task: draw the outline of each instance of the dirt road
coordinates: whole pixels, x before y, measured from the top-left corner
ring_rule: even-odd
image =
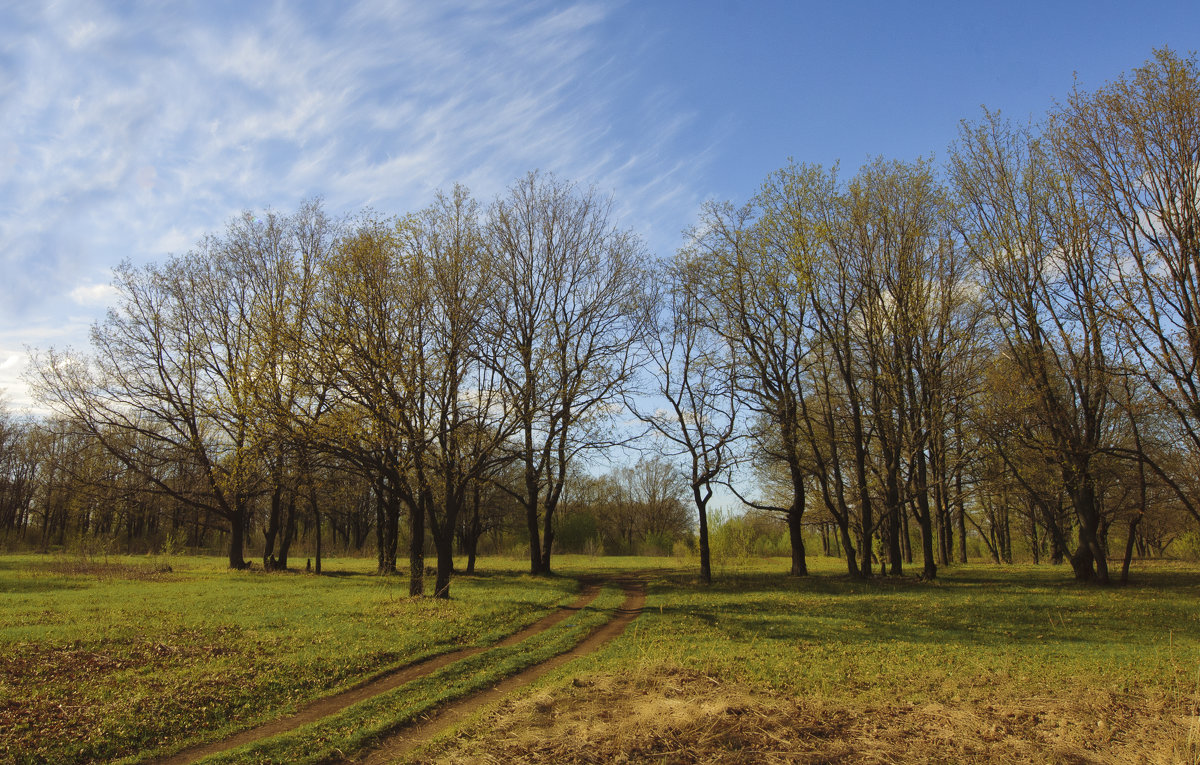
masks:
[[[355,704],[389,691],[451,664],[490,649],[515,645],[556,625],[588,605],[598,596],[603,582],[595,577],[582,578],[583,587],[577,599],[531,625],[491,645],[460,649],[392,670],[341,693],[315,701],[294,714],[250,729],[221,740],[188,748],[169,757],[154,761],[162,765],[187,765],[208,756],[289,731],[337,713]],[[371,762],[386,762],[401,756],[477,709],[574,658],[584,655],[621,633],[639,612],[644,601],[644,588],[634,576],[611,580],[622,586],[626,594],[625,600],[614,618],[599,628],[568,652],[509,677],[492,689],[466,697],[434,711],[431,716],[399,730],[387,739],[375,750],[358,758]]]
[[[382,765],[403,759],[434,738],[484,708],[497,702],[510,693],[531,683],[553,670],[573,660],[589,654],[623,633],[630,623],[641,613],[645,599],[644,583],[635,576],[612,579],[623,587],[625,598],[614,618],[598,628],[571,650],[522,671],[503,680],[492,688],[466,697],[437,709],[429,716],[394,733],[369,752],[344,762],[364,763],[364,765]]]

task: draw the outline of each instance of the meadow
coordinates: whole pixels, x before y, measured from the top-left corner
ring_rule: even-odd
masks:
[[[712,587],[701,586],[689,561],[672,558],[561,556],[556,577],[531,578],[519,559],[482,558],[479,576],[457,576],[451,602],[408,598],[406,579],[374,577],[370,560],[331,559],[324,575],[227,571],[217,558],[174,557],[168,569],[150,558],[114,558],[87,566],[64,556],[0,556],[0,759],[11,762],[149,761],[272,719],[398,666],[464,646],[490,646],[578,597],[580,577],[637,571],[647,584],[646,608],[619,639],[556,670],[473,717],[417,755],[423,761],[490,762],[1196,762],[1200,753],[1200,566],[1180,564],[1142,564],[1126,588],[1075,585],[1068,570],[1046,566],[961,566],[945,569],[935,583],[906,579],[848,580],[836,560],[813,558],[808,579],[786,578],[783,560],[747,560],[718,566]],[[301,729],[209,758],[213,762],[321,762],[347,757],[399,725],[571,647],[614,612],[621,594],[610,586],[573,617],[514,646],[492,648]]]

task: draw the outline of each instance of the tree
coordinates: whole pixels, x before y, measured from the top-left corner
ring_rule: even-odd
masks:
[[[415,387],[419,396],[408,424],[412,442],[424,441],[418,453],[418,474],[431,485],[421,488],[436,500],[428,505],[430,527],[437,555],[436,597],[447,598],[453,565],[453,544],[458,520],[473,492],[506,459],[501,449],[516,430],[511,410],[504,398],[498,371],[484,362],[495,356],[484,330],[494,267],[480,230],[478,207],[464,187],[455,187],[450,195],[438,195],[433,205],[420,213],[410,230],[407,248],[413,261],[409,291],[420,295],[422,335],[411,351],[417,358]]]
[[[1097,221],[1116,257],[1111,276],[1115,284],[1114,304],[1121,308],[1113,314],[1137,357],[1139,375],[1172,418],[1192,457],[1187,473],[1193,474],[1200,449],[1200,380],[1195,372],[1200,360],[1200,67],[1194,54],[1184,58],[1163,47],[1144,65],[1091,93],[1076,87],[1066,102],[1052,110],[1049,139],[1069,172],[1077,179],[1084,203],[1097,209]],[[1179,495],[1198,522],[1200,515],[1184,493]]]
[[[1097,490],[1097,458],[1107,449],[1113,385],[1112,363],[1113,321],[1104,307],[1113,302],[1103,222],[1082,192],[1078,180],[1041,141],[987,113],[979,125],[963,127],[960,143],[951,160],[951,172],[962,206],[961,226],[967,244],[986,276],[986,298],[1003,343],[1003,351],[1028,388],[1045,437],[1041,445],[1043,457],[1057,467],[1078,522],[1078,546],[1071,560],[1077,579],[1109,582]]]
[[[900,573],[900,540],[908,541],[899,521],[908,504],[920,527],[924,578],[936,577],[934,514],[930,487],[945,484],[940,474],[930,472],[944,467],[944,449],[935,434],[944,433],[955,393],[947,384],[954,359],[971,351],[974,312],[962,284],[969,279],[968,262],[949,227],[949,203],[927,162],[908,163],[876,161],[862,169],[849,186],[848,199],[856,225],[855,240],[859,244],[866,294],[862,302],[861,336],[875,431],[883,462],[884,508],[889,524],[887,536],[893,574]]]
[[[423,437],[414,445],[410,424],[416,387],[422,384],[412,350],[418,347],[422,303],[405,291],[413,282],[407,271],[409,265],[401,251],[401,240],[411,220],[387,221],[365,215],[337,245],[322,269],[310,358],[315,385],[328,391],[330,411],[311,432],[322,450],[335,454],[358,469],[372,484],[376,509],[375,527],[379,574],[395,573],[401,506],[408,502],[410,529],[410,593],[423,594],[424,549],[425,496],[411,486],[411,474]]]
[[[244,568],[244,535],[253,499],[263,490],[263,452],[273,436],[263,420],[262,388],[276,378],[276,359],[263,354],[256,320],[265,295],[261,269],[267,260],[282,263],[295,255],[295,231],[320,209],[311,204],[290,219],[270,212],[260,218],[248,213],[230,223],[223,236],[208,235],[187,255],[139,268],[127,262],[114,269],[114,284],[120,297],[104,321],[92,327],[92,357],[52,350],[34,358],[32,384],[39,398],[108,450],[124,467],[144,477],[160,493],[226,520],[230,530],[229,565]],[[198,481],[171,481],[167,465],[180,461],[196,465]]]
[[[631,397],[625,404],[668,445],[667,455],[681,458],[697,515],[701,580],[708,585],[712,581],[707,508],[715,486],[729,466],[737,435],[736,426],[738,406],[731,349],[707,324],[702,283],[706,263],[683,252],[661,275],[666,285],[661,306],[653,309],[653,324],[646,336],[649,381],[645,391],[653,401],[665,402],[667,407],[651,410]]]
[[[497,263],[491,293],[488,366],[497,374],[518,427],[509,449],[523,468],[524,480],[513,492],[524,508],[530,543],[531,574],[549,574],[554,536],[554,515],[570,463],[582,452],[612,444],[602,424],[638,366],[637,341],[646,325],[642,288],[648,277],[641,243],[633,233],[618,229],[611,221],[611,203],[552,176],[531,173],[510,187],[491,207],[485,236]]]
[[[810,472],[801,447],[803,385],[811,347],[806,325],[811,270],[821,244],[811,211],[830,186],[819,168],[792,165],[768,177],[752,203],[742,207],[712,204],[706,206],[693,243],[691,257],[705,260],[708,271],[703,298],[711,327],[733,351],[736,359],[734,385],[743,404],[769,429],[759,431],[756,448],[785,467],[791,485],[790,495],[779,505],[743,498],[751,506],[780,513],[787,523],[791,545],[791,575],[807,575],[802,525],[806,498],[805,482]]]

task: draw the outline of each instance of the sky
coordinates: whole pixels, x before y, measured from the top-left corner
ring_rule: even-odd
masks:
[[[654,255],[673,254],[706,200],[746,201],[767,174],[794,159],[853,171],[873,157],[943,160],[962,120],[978,119],[982,104],[1020,121],[1036,119],[1074,86],[1093,89],[1143,63],[1161,45],[1186,53],[1200,40],[1200,3],[1088,2],[720,2],[673,0],[568,3],[465,0],[394,2],[74,2],[2,0],[0,14],[0,389],[12,410],[39,411],[22,380],[30,348],[87,348],[89,328],[111,304],[110,269],[125,259],[141,264],[180,254],[243,210],[292,212],[302,200],[319,196],[333,216],[371,208],[386,215],[414,211],[430,203],[434,191],[462,182],[485,204],[530,169],[552,172],[611,196],[619,225],[637,232]]]

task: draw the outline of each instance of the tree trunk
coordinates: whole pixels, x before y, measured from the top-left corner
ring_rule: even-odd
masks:
[[[409,518],[409,530],[410,534],[409,547],[409,594],[413,597],[420,597],[424,595],[424,577],[425,563],[424,554],[425,532],[425,504],[428,498],[425,490],[419,490],[416,503],[410,507]]]
[[[239,508],[230,516],[231,533],[228,557],[230,569],[240,570],[246,568],[246,563],[243,555],[244,543],[245,509]]]
[[[387,512],[385,506],[384,491],[381,483],[377,483],[374,489],[375,495],[375,507],[376,521],[375,526],[377,550],[377,574],[384,575],[391,573],[387,566],[386,555],[387,543],[385,538],[387,525]]]
[[[468,557],[466,570],[466,574],[473,575],[475,571],[478,542],[481,533],[480,524],[480,492],[477,484],[472,487],[472,513],[468,527],[467,536],[465,542],[466,552]]]
[[[539,522],[536,497],[533,502],[526,505],[526,520],[530,543],[530,574],[539,575],[543,573]]]
[[[314,500],[312,503],[315,521],[316,544],[315,553],[315,573],[319,576],[322,572],[322,531],[321,527],[322,523],[321,515]]]
[[[803,476],[796,468],[794,461],[791,471],[793,495],[793,502],[787,516],[791,550],[791,561],[790,576],[804,576],[808,574],[803,536],[802,520],[806,507],[806,497]],[[793,434],[789,433],[788,437],[794,442]]]
[[[889,576],[903,576],[903,569],[902,553],[900,541],[901,526],[900,521],[900,499],[898,466],[892,462],[892,458],[888,456],[888,461],[885,496],[885,511],[887,515],[887,548],[889,564]]]
[[[1125,549],[1120,578],[1120,582],[1123,586],[1128,583],[1128,577],[1136,539],[1136,529],[1143,517],[1143,513],[1140,512],[1129,521],[1128,534]]]
[[[280,520],[282,500],[282,487],[276,486],[273,490],[271,496],[267,527],[264,531],[264,545],[262,553],[262,561],[264,570],[273,570],[276,566],[275,553],[275,540],[280,528]]]
[[[708,521],[706,509],[707,500],[702,496],[699,487],[694,486],[693,491],[698,513],[699,527],[700,577],[704,584],[708,585],[712,583],[711,564]]]
[[[442,599],[450,599],[450,583],[453,570],[453,535],[451,529],[444,529],[435,541],[435,546],[437,558],[437,568],[434,597]]]
[[[553,508],[547,502],[547,506],[544,511],[544,520],[542,534],[542,553],[538,574],[547,576],[552,573],[551,562],[552,548],[554,536],[553,523]]]
[[[802,511],[798,513],[794,509],[787,515],[787,522],[791,546],[791,561],[790,576],[808,576],[804,544],[802,534]]]
[[[965,565],[968,561],[965,503],[963,496],[962,473],[960,468],[955,473],[955,518],[959,540],[959,562]]]
[[[295,536],[296,520],[295,508],[296,504],[296,498],[293,493],[289,498],[284,517],[282,536],[279,542],[278,569],[283,570],[288,570],[288,557],[291,544]]]

